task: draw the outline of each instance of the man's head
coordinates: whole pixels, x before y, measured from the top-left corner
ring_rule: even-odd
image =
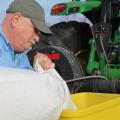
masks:
[[[43,8],[34,0],[15,0],[8,6],[10,7],[6,10],[7,16],[4,22],[3,23],[3,30],[5,33],[8,39],[12,45],[15,51],[20,52],[24,51],[31,48],[31,47],[33,43],[39,41],[39,33],[42,32],[46,34],[51,34],[51,32],[49,28],[45,25],[45,17]]]
[[[45,24],[45,16],[43,8],[34,0],[14,0],[9,6],[9,7],[6,11],[6,13],[14,13],[19,12],[25,17],[30,18],[32,22],[35,27],[35,28],[44,33],[52,34],[51,33],[51,32],[47,26]]]

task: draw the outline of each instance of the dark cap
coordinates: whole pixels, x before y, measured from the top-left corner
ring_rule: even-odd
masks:
[[[49,34],[53,34],[52,33],[48,27],[46,26],[45,21],[45,16],[43,8],[34,0],[14,0],[9,6],[9,7],[6,11],[6,13],[12,13],[19,12],[25,17],[30,18],[32,22],[36,29],[37,29],[41,32]]]

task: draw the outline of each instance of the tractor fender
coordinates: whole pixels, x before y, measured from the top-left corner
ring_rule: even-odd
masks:
[[[66,15],[56,16],[52,16],[50,15],[46,16],[45,20],[46,18],[46,24],[50,27],[59,23],[66,22],[67,23],[73,21],[81,23],[84,23],[82,22],[89,24],[91,27],[93,25],[91,21],[84,15],[80,13],[76,14],[74,14],[68,15],[64,16]]]

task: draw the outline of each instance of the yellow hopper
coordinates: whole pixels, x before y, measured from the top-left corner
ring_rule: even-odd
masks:
[[[72,98],[76,105],[78,109],[79,110],[73,111],[75,110],[64,110],[61,114],[60,120],[120,120],[120,96],[119,94],[115,94],[99,93],[86,93],[82,92],[84,93],[80,93],[74,94],[73,93]]]

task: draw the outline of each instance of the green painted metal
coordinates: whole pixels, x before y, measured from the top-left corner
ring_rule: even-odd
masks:
[[[89,62],[88,62],[86,70],[87,74],[91,74],[93,71],[94,70],[96,69],[99,70],[99,63],[95,61],[95,57],[96,47],[95,41],[96,40],[92,39],[89,41],[89,45],[91,46],[89,57],[89,61],[88,59]]]
[[[116,78],[120,78],[120,64],[118,65],[108,65],[110,66],[110,70],[107,64],[105,68],[105,73],[104,73],[107,78],[110,79]]]
[[[88,62],[86,70],[87,74],[92,74],[93,70],[97,69],[100,73],[100,75],[104,76],[108,78],[110,80],[114,78],[120,78],[120,64],[114,65],[116,64],[106,64],[106,62],[105,57],[103,53],[101,53],[99,57],[99,61],[96,61],[95,58],[96,46],[95,45],[94,38],[91,43],[91,47],[89,59],[89,62]]]
[[[91,40],[90,41],[90,46],[91,46],[89,59],[86,70],[87,74],[92,74],[92,72],[95,68],[96,69],[101,73],[99,74],[108,78],[110,80],[114,78],[120,78],[120,64],[119,62],[119,64],[107,64],[104,53],[100,53],[99,56],[99,60],[97,60],[99,61],[95,60],[96,47],[95,40],[93,39]],[[120,43],[120,39],[119,40],[119,42],[118,39],[117,39],[117,43],[118,42]],[[120,62],[120,57],[119,55],[118,57],[119,61]],[[116,38],[120,38],[119,37],[117,36]],[[115,42],[116,42],[116,40],[115,38]]]
[[[106,76],[108,79],[109,80],[113,79],[114,78],[120,78],[120,64],[114,65],[116,64],[106,64],[104,54],[101,54],[100,57],[100,63],[99,61],[100,67],[100,71],[102,76]]]
[[[84,1],[86,2],[82,1],[74,1],[70,2],[60,3],[61,4],[65,4],[67,6],[65,10],[64,11],[59,13],[55,13],[51,12],[52,15],[67,15],[71,14],[80,13],[86,12],[92,10],[92,9],[100,6],[101,5],[101,1]],[[55,4],[58,5],[60,4]]]

